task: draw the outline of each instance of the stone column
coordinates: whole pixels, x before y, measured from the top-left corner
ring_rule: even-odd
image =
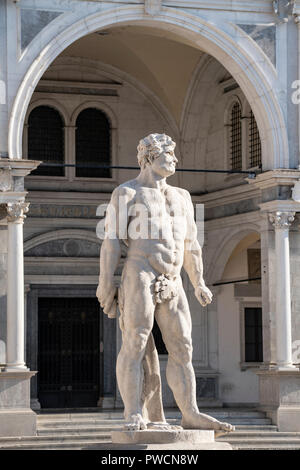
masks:
[[[23,247],[23,223],[29,204],[22,202],[7,202],[8,242],[7,277],[7,350],[6,371],[11,372],[20,370],[25,371],[29,369],[25,366],[24,355],[25,326],[24,309],[24,270]]]
[[[291,319],[291,303],[290,266],[289,243],[289,228],[294,220],[295,212],[284,211],[269,212],[269,221],[273,224],[275,231],[276,274],[276,352],[277,370],[287,370],[295,368],[292,362],[292,342]]]

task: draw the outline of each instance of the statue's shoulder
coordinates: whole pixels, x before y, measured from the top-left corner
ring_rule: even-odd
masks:
[[[135,196],[136,190],[136,182],[135,180],[131,180],[126,182],[125,182],[115,188],[112,194],[112,197],[127,197],[131,199]]]
[[[191,200],[191,196],[189,192],[185,189],[177,187],[173,187],[176,192],[180,194],[185,200],[190,202]]]

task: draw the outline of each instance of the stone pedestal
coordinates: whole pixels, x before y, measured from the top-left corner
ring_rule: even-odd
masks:
[[[232,450],[231,444],[215,442],[215,433],[211,430],[186,430],[182,429],[160,430],[148,429],[143,431],[114,431],[111,433],[112,441],[112,449],[119,450],[193,450]]]
[[[30,379],[37,373],[32,371],[24,372],[17,371],[15,372],[0,372],[0,437],[28,436],[32,436],[36,435],[36,415],[30,408]]]
[[[272,419],[273,424],[277,425],[279,431],[286,432],[300,432],[300,370],[292,370],[288,371],[273,370],[265,371],[258,371],[256,372],[259,378],[260,408],[267,413],[268,417]]]

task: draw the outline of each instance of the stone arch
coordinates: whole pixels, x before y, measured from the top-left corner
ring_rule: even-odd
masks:
[[[233,24],[216,21],[214,24],[198,16],[176,9],[164,7],[156,17],[145,14],[144,5],[133,5],[120,6],[83,16],[80,12],[61,15],[55,22],[56,28],[51,24],[43,30],[43,37],[38,41],[34,41],[22,57],[21,67],[24,78],[15,91],[16,95],[12,109],[9,127],[9,158],[22,158],[22,132],[25,115],[32,94],[41,76],[57,56],[69,45],[76,40],[92,32],[115,25],[125,24],[129,25],[134,24],[156,27],[167,30],[171,29],[217,59],[232,75],[240,85],[254,111],[262,137],[264,169],[289,167],[287,132],[284,117],[276,91],[276,72],[259,47],[239,28]]]
[[[179,130],[176,122],[171,113],[165,105],[155,94],[155,93],[140,81],[126,72],[108,64],[96,60],[79,57],[81,58],[73,57],[63,57],[56,58],[53,64],[51,64],[51,68],[56,71],[64,71],[65,69],[72,70],[78,70],[78,66],[83,66],[84,70],[97,76],[102,76],[109,80],[123,83],[125,82],[136,90],[137,90],[150,102],[154,109],[166,122],[170,129],[173,133],[175,138],[179,139]],[[117,124],[117,118],[110,106],[106,106],[110,115],[115,128]],[[108,104],[103,102],[104,106]]]
[[[33,237],[29,239],[24,242],[24,254],[31,249],[36,247],[42,244],[50,242],[55,240],[66,239],[77,239],[85,241],[91,241],[89,242],[100,244],[99,238],[97,237],[96,233],[90,231],[78,229],[63,229],[61,230],[57,230],[38,235]]]
[[[49,99],[45,98],[40,98],[31,102],[26,113],[25,120],[25,125],[28,124],[28,119],[31,112],[32,111],[36,108],[40,106],[48,106],[53,108],[60,113],[64,123],[64,125],[68,125],[69,123],[70,117],[67,111],[61,103],[55,99],[49,97]]]
[[[73,127],[74,125],[75,127],[77,118],[81,112],[82,111],[89,108],[95,108],[101,111],[105,114],[109,121],[111,125],[111,129],[116,129],[118,126],[117,122],[117,118],[111,108],[105,103],[97,101],[88,100],[80,105],[73,111],[70,122]]]
[[[223,242],[215,252],[214,257],[210,261],[210,267],[207,274],[207,284],[212,285],[221,280],[227,263],[230,257],[234,250],[237,246],[244,238],[252,233],[256,233],[260,234],[260,228],[258,224],[251,224],[247,223],[243,225],[243,230],[240,230],[240,227],[236,227],[233,232],[232,229],[229,234],[224,238]]]
[[[48,97],[50,98],[39,98],[31,102],[27,110],[25,117],[24,129],[22,137],[23,158],[28,158],[28,123],[29,117],[32,111],[40,106],[47,106],[52,108],[58,112],[62,119],[64,127],[65,126],[69,125],[70,116],[67,111],[61,103],[55,99]]]

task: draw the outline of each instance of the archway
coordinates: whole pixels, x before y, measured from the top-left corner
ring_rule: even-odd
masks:
[[[218,268],[220,275],[218,286],[217,308],[218,314],[218,340],[219,356],[218,369],[220,373],[220,393],[225,403],[250,403],[254,404],[259,401],[258,386],[258,377],[252,372],[263,363],[264,359],[263,335],[265,334],[263,316],[261,294],[261,245],[259,232],[254,229],[234,235],[223,245],[224,255],[222,259],[223,265]]]
[[[16,90],[16,96],[12,109],[9,130],[9,152],[10,158],[22,159],[22,133],[25,116],[31,96],[41,76],[53,61],[65,48],[76,40],[92,32],[122,24],[130,25],[137,24],[146,27],[158,27],[164,31],[171,31],[217,59],[232,75],[242,88],[252,108],[257,120],[262,142],[263,162],[263,169],[288,167],[288,150],[287,135],[283,113],[276,95],[276,72],[257,45],[244,33],[237,26],[230,24],[213,24],[199,17],[180,11],[168,8],[163,8],[157,17],[151,17],[144,13],[144,6],[131,5],[99,12],[82,17],[70,14],[56,20],[56,28],[49,26],[44,29],[39,41],[34,41],[23,57],[20,65],[22,72],[23,79]],[[57,36],[57,30],[63,31]],[[241,41],[236,41],[237,36]]]

